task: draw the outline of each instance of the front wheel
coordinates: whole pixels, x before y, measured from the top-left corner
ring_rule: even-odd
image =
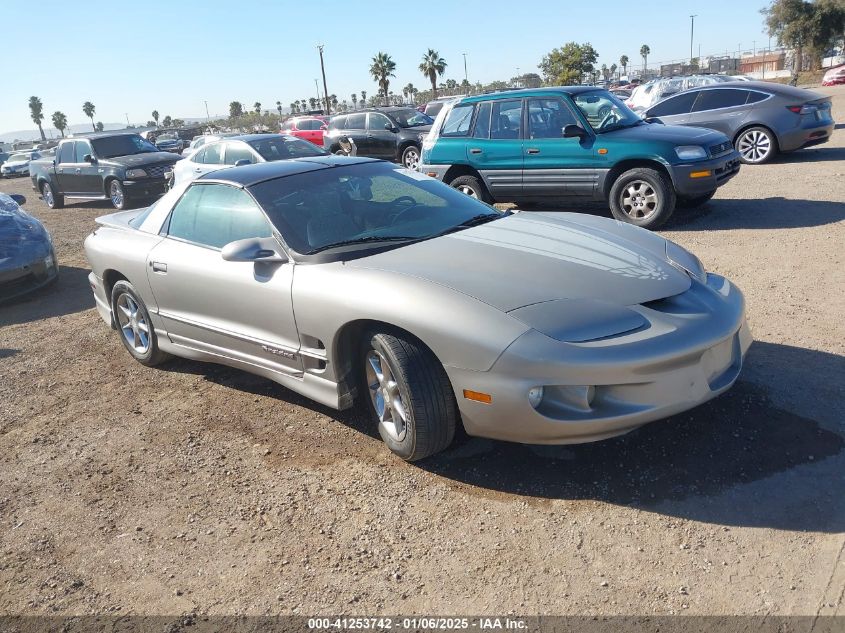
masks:
[[[483,201],[488,203],[493,202],[486,188],[479,178],[471,175],[464,175],[456,178],[449,182],[450,186],[469,196]]]
[[[614,182],[610,190],[609,201],[611,212],[615,218],[644,228],[653,229],[663,225],[673,213],[676,202],[676,196],[673,186],[663,174],[652,168],[635,168],[622,173]]]
[[[120,280],[113,287],[111,297],[113,315],[124,346],[133,358],[145,366],[155,366],[167,359],[169,355],[159,349],[156,335],[146,307],[134,288],[128,281]]]
[[[118,180],[115,179],[110,181],[108,188],[108,192],[109,198],[114,208],[118,210],[123,210],[127,208],[127,202],[124,189],[122,183]]]
[[[443,367],[431,351],[420,342],[407,335],[372,331],[365,339],[361,354],[363,387],[368,408],[378,424],[379,434],[392,452],[406,461],[417,461],[446,449],[452,442],[458,421],[457,407],[451,385]]]
[[[416,171],[419,165],[420,159],[420,150],[415,146],[411,145],[404,149],[401,158],[401,164],[408,169]]]

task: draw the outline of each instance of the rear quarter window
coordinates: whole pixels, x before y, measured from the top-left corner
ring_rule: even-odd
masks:
[[[473,115],[475,106],[471,104],[459,105],[453,108],[447,115],[440,132],[440,137],[464,137],[469,135]]]

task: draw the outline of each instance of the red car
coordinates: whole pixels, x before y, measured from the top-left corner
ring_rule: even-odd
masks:
[[[323,136],[324,132],[327,128],[326,122],[320,118],[314,116],[298,117],[289,119],[281,126],[281,133],[294,136],[310,142],[321,147],[323,146]]]
[[[832,68],[825,73],[822,83],[823,86],[829,86],[845,84],[845,64]]]

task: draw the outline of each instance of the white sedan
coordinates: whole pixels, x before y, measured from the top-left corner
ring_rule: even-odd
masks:
[[[230,137],[205,145],[188,157],[174,164],[174,184],[193,180],[209,172],[237,166],[282,160],[327,155],[325,151],[308,142],[292,136],[275,134],[251,134]]]
[[[11,154],[0,168],[0,176],[4,177],[21,176],[29,175],[29,165],[31,161],[41,158],[41,152],[34,150]]]

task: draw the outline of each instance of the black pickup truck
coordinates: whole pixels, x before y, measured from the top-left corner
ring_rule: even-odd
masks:
[[[166,191],[166,174],[181,157],[169,152],[163,152],[137,134],[131,133],[102,133],[81,137],[64,139],[60,141],[54,158],[31,161],[30,172],[33,188],[40,192],[45,203],[52,209],[61,208],[64,204],[65,199],[94,199],[109,200],[116,209],[126,209],[133,201],[158,197]]]

